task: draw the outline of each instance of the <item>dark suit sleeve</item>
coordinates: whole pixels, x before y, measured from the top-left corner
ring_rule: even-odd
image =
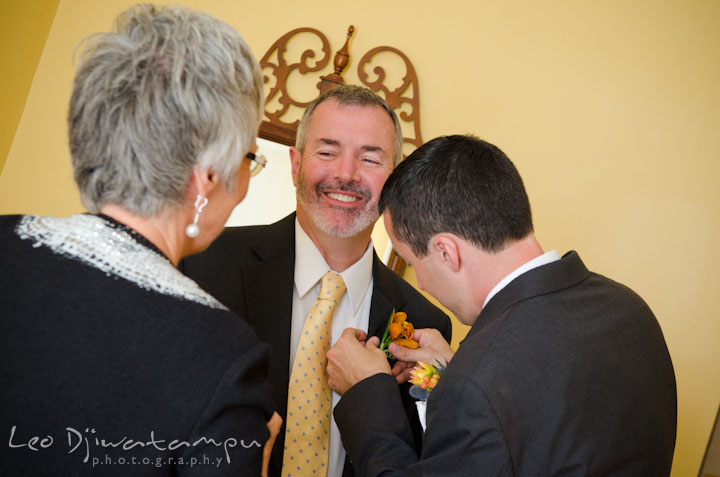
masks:
[[[413,445],[413,435],[401,402],[399,389],[394,378],[388,374],[380,373],[359,382],[345,393],[335,408],[334,417],[342,436],[344,446],[353,465],[357,475],[377,475],[384,472],[384,475],[404,475],[404,467],[418,460]]]
[[[377,374],[357,384],[344,395],[335,410],[335,418],[343,436],[346,449],[360,475],[375,476],[431,475],[458,476],[490,475],[497,476],[513,475],[512,464],[501,427],[484,393],[474,384],[460,377],[448,379],[436,388],[428,404],[428,425],[421,457],[417,458],[412,446],[412,436],[392,377],[385,374]]]
[[[262,459],[262,448],[269,435],[266,425],[272,414],[273,408],[269,385],[265,381],[269,353],[266,345],[257,343],[248,343],[245,352],[229,366],[209,400],[204,412],[199,418],[192,432],[190,440],[191,445],[182,452],[183,465],[176,466],[180,475],[260,475]]]
[[[417,329],[424,328],[433,328],[439,331],[448,343],[452,337],[452,324],[448,316],[436,307],[419,292],[403,279],[383,265],[379,264],[376,267],[376,288],[381,290],[380,294],[387,298],[386,304],[379,300],[373,304],[382,310],[380,323],[376,326],[371,326],[370,333],[381,338],[387,325],[387,319],[392,309],[407,313],[408,319]],[[414,437],[414,447],[418,456],[422,447],[423,435],[422,428],[417,416],[417,410],[414,400],[409,394],[410,383],[402,383],[399,388],[402,403]],[[371,322],[373,317],[371,311]]]

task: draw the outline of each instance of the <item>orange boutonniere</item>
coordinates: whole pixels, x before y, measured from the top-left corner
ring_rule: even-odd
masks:
[[[386,330],[381,341],[380,347],[391,359],[393,357],[388,350],[389,343],[393,342],[399,345],[414,349],[418,347],[418,343],[412,339],[414,327],[407,319],[406,313],[402,312],[395,312],[394,309],[390,316]]]

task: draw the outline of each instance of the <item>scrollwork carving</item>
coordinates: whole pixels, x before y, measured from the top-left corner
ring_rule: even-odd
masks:
[[[267,119],[261,125],[261,135],[269,139],[292,146],[299,121],[296,119],[290,122],[283,119],[292,105],[304,109],[311,101],[302,102],[296,99],[288,92],[287,81],[289,76],[296,71],[300,74],[305,75],[309,73],[320,71],[329,63],[331,53],[329,42],[324,34],[314,28],[304,27],[290,31],[278,39],[268,50],[260,61],[261,67],[265,72],[267,68],[276,81],[267,93],[265,101],[265,115]],[[289,43],[293,37],[302,34],[310,34],[319,38],[322,44],[321,51],[322,57],[311,64],[316,55],[315,51],[311,49],[304,50],[298,62],[290,62],[286,57]],[[267,107],[270,103],[279,104],[280,108],[274,111],[268,111]],[[263,74],[263,80],[266,85],[270,80],[269,75]]]
[[[381,46],[372,49],[365,54],[358,63],[358,77],[363,84],[373,91],[383,93],[387,102],[398,114],[400,120],[412,124],[413,136],[404,135],[403,142],[418,148],[423,143],[421,134],[419,106],[419,87],[417,75],[410,61],[404,53],[395,48],[387,46]],[[376,77],[375,81],[371,81],[365,67],[371,64],[375,56],[381,53],[389,53],[400,58],[404,64],[406,69],[399,86],[391,89],[386,81],[387,77],[385,69],[379,64],[372,69]],[[405,111],[403,106],[408,106],[411,111]]]

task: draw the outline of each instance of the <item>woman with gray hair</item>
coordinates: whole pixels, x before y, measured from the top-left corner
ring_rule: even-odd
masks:
[[[263,108],[263,92],[259,64],[235,29],[211,16],[181,8],[161,8],[145,5],[129,9],[116,20],[114,31],[89,37],[81,52],[68,115],[70,146],[75,179],[88,213],[64,218],[32,216],[0,216],[0,324],[0,429],[10,445],[0,447],[0,460],[7,475],[162,475],[190,473],[221,475],[260,475],[264,443],[279,429],[266,380],[269,353],[246,324],[174,267],[182,257],[204,250],[219,233],[233,208],[246,196],[250,177],[260,171],[266,161],[256,150],[255,139]]]

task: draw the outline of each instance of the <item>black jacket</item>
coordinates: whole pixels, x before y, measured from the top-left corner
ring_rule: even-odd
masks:
[[[672,363],[660,328],[648,305],[630,289],[587,270],[577,254],[571,251],[561,260],[533,269],[513,280],[488,302],[428,399],[427,430],[420,460],[415,455],[409,430],[398,411],[400,399],[389,375],[379,374],[362,381],[348,391],[334,410],[346,449],[362,475],[503,476],[667,476],[670,472],[676,433],[676,389]]]
[[[180,269],[240,316],[245,317],[262,341],[269,344],[272,352],[271,361],[270,380],[274,387],[274,395],[278,413],[285,418],[287,406],[290,342],[295,255],[295,213],[271,225],[229,228],[203,253],[189,257],[181,263]],[[392,310],[405,311],[415,328],[438,328],[449,342],[451,335],[451,324],[449,318],[400,277],[385,266],[374,255],[373,270],[373,286],[368,335],[382,337]],[[415,445],[419,451],[422,435],[414,402],[407,394],[408,385],[403,385],[403,407],[412,424]],[[280,475],[285,432],[283,427],[276,441],[270,467],[270,475]],[[351,467],[346,463],[343,475],[353,475]]]
[[[268,436],[266,424],[272,413],[270,387],[266,379],[269,352],[245,323],[227,310],[152,289],[73,256],[72,247],[82,255],[89,247],[56,231],[21,239],[15,231],[20,217],[0,217],[0,437],[0,465],[3,475],[63,476],[98,475],[259,475],[263,445]],[[148,283],[165,286],[174,280],[190,290],[197,286],[177,271],[148,241],[113,222],[94,217],[99,227],[113,227],[125,241],[106,250],[101,242],[93,260],[118,252],[121,263],[128,264],[133,253],[144,254]],[[169,281],[156,277],[162,267]]]

